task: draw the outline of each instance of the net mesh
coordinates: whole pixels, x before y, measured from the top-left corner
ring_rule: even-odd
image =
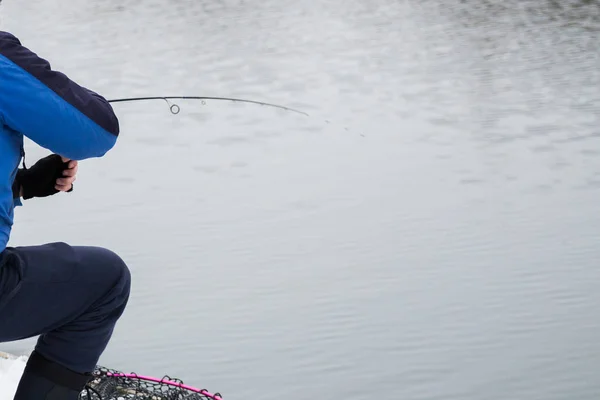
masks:
[[[94,378],[81,393],[79,399],[84,400],[180,400],[221,400],[221,394],[212,394],[205,390],[197,390],[186,387],[181,380],[171,378],[166,376],[156,383],[148,378],[139,377],[134,374],[123,374],[122,372],[101,367],[98,367],[94,373]]]

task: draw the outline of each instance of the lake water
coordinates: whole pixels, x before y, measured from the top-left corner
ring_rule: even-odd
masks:
[[[114,104],[123,128],[118,146],[105,159],[83,161],[74,193],[29,203],[18,211],[12,246],[56,241],[107,246],[127,260],[134,278],[132,300],[101,363],[117,369],[159,376],[166,374],[222,394],[227,399],[301,400],[305,398],[447,400],[591,400],[600,398],[600,316],[600,6],[597,1],[464,0],[459,2],[427,0],[132,1],[4,0],[1,26],[77,81],[109,98],[164,95],[234,96],[298,107],[311,118],[270,108],[226,102],[179,102],[181,113],[174,117],[164,101]],[[20,354],[30,351],[33,340],[0,345],[2,350]],[[27,142],[28,163],[47,153]]]

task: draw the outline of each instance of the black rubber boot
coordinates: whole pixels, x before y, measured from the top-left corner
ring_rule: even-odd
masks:
[[[50,361],[34,351],[28,361],[24,372],[22,376],[15,395],[14,400],[78,400],[81,392],[84,388],[91,378],[91,375],[77,373]]]

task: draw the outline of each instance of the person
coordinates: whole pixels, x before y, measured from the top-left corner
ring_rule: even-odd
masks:
[[[15,400],[76,400],[90,380],[98,361],[108,344],[129,300],[131,281],[130,271],[122,258],[112,251],[101,247],[70,245],[61,241],[37,245],[13,247],[8,246],[15,209],[25,210],[28,202],[60,193],[71,192],[81,160],[102,157],[113,148],[119,135],[119,122],[109,103],[100,95],[76,83],[63,73],[53,70],[49,62],[27,48],[11,33],[0,31],[0,343],[39,336],[16,389]],[[24,136],[51,153],[27,168],[24,157]],[[49,213],[47,221],[38,223],[51,223],[53,216]]]

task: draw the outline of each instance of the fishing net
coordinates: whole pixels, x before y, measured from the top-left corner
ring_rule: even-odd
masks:
[[[203,389],[197,389],[184,384],[181,380],[171,378],[166,376],[161,379],[149,377],[139,376],[136,374],[128,374],[102,367],[98,367],[94,373],[94,379],[90,381],[79,397],[80,400],[200,400],[223,400],[220,394],[213,394]]]

